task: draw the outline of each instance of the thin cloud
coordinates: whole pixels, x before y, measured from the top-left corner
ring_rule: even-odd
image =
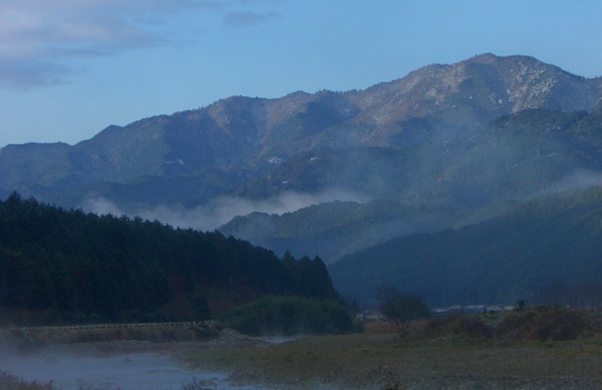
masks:
[[[158,12],[160,4],[156,4],[147,11],[142,9],[139,1],[112,2],[59,0],[34,2],[28,1],[13,2],[8,0],[0,2],[0,58],[0,83],[14,87],[26,87],[64,82],[67,76],[73,75],[73,70],[63,62],[73,57],[90,57],[110,54],[123,50],[149,46],[158,39],[150,30],[133,22],[129,19],[148,12]]]
[[[250,11],[232,11],[227,14],[222,20],[223,24],[227,26],[242,27],[247,27],[257,25],[266,22],[267,20],[279,16],[275,13],[261,13]]]
[[[71,75],[75,72],[64,66],[46,61],[41,60],[37,61],[17,61],[0,57],[0,83],[15,88],[22,88],[33,87],[43,85],[51,85],[62,84],[64,76]]]
[[[123,51],[143,48],[165,43],[165,39],[156,32],[155,27],[169,17],[186,10],[204,10],[224,14],[241,5],[240,1],[216,0],[18,0],[0,0],[0,86],[21,87],[30,87],[65,82],[76,71],[66,64],[68,60],[77,57],[93,57],[114,54]],[[233,15],[234,22],[243,23],[244,15]],[[269,14],[256,16],[267,18]],[[252,22],[247,14],[247,23]]]

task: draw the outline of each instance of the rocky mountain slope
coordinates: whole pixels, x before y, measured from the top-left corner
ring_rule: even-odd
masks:
[[[452,65],[431,65],[418,70],[398,80],[377,85],[362,91],[335,92],[323,91],[313,94],[297,92],[278,99],[231,97],[200,109],[143,119],[124,127],[110,126],[89,140],[70,146],[64,144],[10,145],[0,150],[0,182],[3,193],[17,190],[49,200],[92,183],[106,182],[130,185],[154,177],[162,178],[185,177],[194,179],[208,175],[207,170],[223,179],[222,191],[236,187],[250,177],[259,176],[272,170],[278,163],[300,152],[326,147],[379,146],[398,149],[425,142],[439,126],[453,129],[485,123],[497,117],[529,108],[543,108],[561,110],[591,110],[601,104],[602,84],[601,79],[586,79],[569,74],[554,66],[523,56],[502,57],[486,54]],[[198,179],[202,199],[205,179]],[[147,199],[139,191],[136,196],[142,203]]]

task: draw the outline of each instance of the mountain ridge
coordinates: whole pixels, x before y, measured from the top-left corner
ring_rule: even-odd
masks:
[[[9,145],[0,149],[0,195],[7,196],[13,191],[66,207],[81,207],[89,193],[119,203],[120,208],[131,213],[150,203],[202,205],[219,196],[243,193],[239,190],[251,180],[269,178],[280,166],[299,154],[327,149],[342,150],[349,148],[387,148],[400,155],[399,162],[414,158],[413,150],[426,148],[430,145],[458,142],[468,151],[470,138],[480,133],[494,119],[532,108],[565,111],[581,110],[589,112],[602,105],[602,79],[587,79],[526,56],[500,57],[487,53],[450,65],[432,64],[416,70],[401,78],[364,89],[343,92],[321,91],[312,94],[298,91],[275,99],[234,96],[219,100],[203,108],[144,118],[124,126],[109,126],[93,137],[73,145],[59,144],[39,144]],[[163,198],[150,193],[150,189],[171,186],[178,183],[190,183],[182,193],[171,191]],[[371,185],[392,181],[385,174]],[[429,151],[434,157],[450,148]],[[364,176],[379,172],[377,168]]]

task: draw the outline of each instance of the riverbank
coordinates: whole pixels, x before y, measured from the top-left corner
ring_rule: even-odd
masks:
[[[132,353],[150,352],[154,353],[173,354],[188,350],[211,349],[233,349],[254,346],[265,346],[271,344],[259,338],[251,337],[227,328],[219,330],[213,329],[200,333],[196,330],[186,329],[177,329],[166,327],[150,330],[123,331],[125,330],[61,331],[33,330],[28,332],[8,331],[0,332],[0,345],[3,349],[25,354],[33,354],[43,351],[48,352],[77,354],[82,355]]]
[[[11,336],[21,341],[19,350],[31,353],[40,351],[81,356],[123,355],[129,353],[155,353],[167,358],[174,357],[182,369],[193,372],[215,372],[227,377],[232,385],[285,389],[512,389],[602,389],[602,370],[599,363],[602,357],[602,335],[596,322],[591,321],[578,333],[567,331],[575,328],[574,317],[564,321],[563,332],[551,332],[554,327],[533,328],[535,322],[528,312],[505,317],[532,319],[528,328],[516,324],[509,327],[497,320],[494,329],[477,319],[461,317],[427,321],[416,324],[410,336],[402,339],[392,332],[392,328],[382,324],[367,323],[364,333],[332,336],[310,336],[282,343],[272,343],[236,332],[227,328],[203,334],[193,330],[164,330],[141,333],[105,331],[98,333],[64,334],[46,333]]]
[[[0,345],[0,371],[5,374],[0,376],[0,389],[29,390],[74,390],[91,389],[114,390],[165,389],[175,390],[212,388],[221,390],[232,389],[256,389],[256,386],[230,386],[226,375],[207,371],[192,370],[176,361],[173,356],[183,351],[207,349],[242,348],[253,346],[267,345],[264,341],[235,332],[230,329],[218,330],[211,338],[179,340],[163,340],[107,339],[115,333],[105,333],[94,337],[104,339],[104,341],[50,343],[49,341],[71,341],[83,335],[50,335],[39,333],[34,338],[45,343],[32,345],[30,339],[23,339],[23,335],[19,334],[12,339],[12,343]]]
[[[178,356],[190,368],[227,373],[233,383],[255,383],[279,389],[538,389],[602,389],[602,372],[600,365],[602,340],[598,339],[542,343],[526,342],[507,344],[489,340],[477,340],[448,338],[403,340],[392,334],[355,334],[351,335],[309,337],[277,345],[231,349],[204,349],[182,353]]]

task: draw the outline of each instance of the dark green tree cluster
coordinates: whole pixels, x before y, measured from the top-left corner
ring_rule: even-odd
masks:
[[[283,262],[286,268],[292,271],[293,276],[292,281],[294,290],[300,295],[307,298],[318,297],[328,297],[333,298],[337,296],[330,277],[323,261],[318,256],[311,260],[305,255],[298,261],[287,251],[283,258]]]
[[[195,320],[203,319],[263,295],[297,295],[320,299],[337,297],[325,267],[319,259],[298,261],[290,256],[284,262],[267,250],[216,232],[204,233],[192,230],[174,229],[159,222],[151,222],[136,218],[105,216],[66,210],[38,203],[35,199],[24,200],[14,192],[0,204],[0,313],[5,321],[27,324],[71,322],[118,321]]]
[[[301,297],[281,297],[267,296],[245,305],[240,306],[225,314],[222,318],[226,326],[248,334],[263,335],[325,334],[330,333],[343,333],[351,331],[353,327],[353,320],[351,312],[341,303],[331,300],[325,300],[319,301]]]

